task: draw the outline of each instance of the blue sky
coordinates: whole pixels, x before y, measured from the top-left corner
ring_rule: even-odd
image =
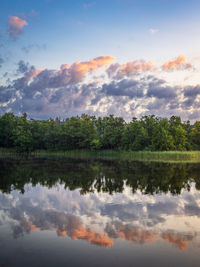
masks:
[[[0,113],[10,111],[19,114],[26,112],[31,116],[39,118],[45,118],[49,116],[70,116],[86,112],[97,115],[106,115],[113,113],[118,116],[127,116],[127,120],[135,115],[140,116],[153,113],[156,115],[169,116],[173,114],[180,115],[185,119],[199,119],[199,96],[196,90],[192,100],[185,97],[185,90],[199,87],[200,80],[198,76],[200,52],[200,33],[199,20],[200,2],[196,0],[187,1],[147,0],[111,0],[107,1],[101,0],[88,1],[42,0],[6,0],[2,0],[0,12],[1,19],[0,24],[0,66],[1,83],[0,100]],[[100,66],[93,67],[84,73],[83,77],[74,83],[69,82],[51,86],[50,77],[54,69],[54,76],[58,76],[62,64],[72,65],[76,62],[89,62],[93,59],[107,56],[116,58]],[[141,82],[151,76],[160,80],[161,91],[174,89],[177,93],[176,101],[180,104],[174,109],[170,108],[168,103],[156,95],[148,96],[149,85],[152,81],[152,77],[145,86]],[[127,96],[127,88],[120,88],[119,82],[125,79],[129,81],[140,81],[140,88],[144,91],[142,99]],[[38,74],[25,82],[21,88],[16,87],[16,80],[27,76],[31,68],[43,70]],[[106,70],[112,64],[119,64],[118,69],[127,67],[125,73],[112,77],[108,77]],[[31,89],[30,84],[41,78],[45,80],[46,87],[38,91],[37,88]],[[172,65],[168,70],[162,68],[163,63],[174,61],[181,55],[185,58],[177,66]],[[104,83],[114,86],[119,93],[112,95],[105,95],[103,88]],[[139,64],[139,60],[146,62],[150,61],[155,68],[136,68],[132,68]],[[60,95],[57,108],[49,100],[52,95]],[[34,98],[40,95],[42,108],[34,108]],[[85,93],[87,100],[82,95],[84,87],[93,82],[93,89]],[[20,61],[27,67],[25,72],[17,71]],[[82,97],[82,102],[80,106],[74,106],[74,99]],[[131,73],[126,64],[133,61]],[[71,104],[63,100],[62,106],[60,101],[64,98],[71,99]],[[31,103],[32,109],[27,108],[27,104],[22,103],[23,101]],[[116,103],[123,106],[121,111],[115,107]],[[28,96],[25,92],[30,89],[34,91]],[[126,102],[127,109],[125,114],[122,110]],[[131,86],[128,90],[139,90]],[[191,106],[186,105],[184,101],[191,104]],[[146,107],[140,104],[146,102]],[[159,107],[165,111],[161,113]],[[69,75],[70,70],[64,74]]]

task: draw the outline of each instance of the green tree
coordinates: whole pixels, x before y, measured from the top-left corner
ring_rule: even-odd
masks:
[[[200,121],[196,121],[194,125],[194,128],[192,128],[191,133],[191,140],[193,148],[198,150],[199,148],[200,150]]]
[[[104,149],[116,149],[121,148],[121,140],[124,127],[125,123],[123,118],[119,117],[114,117],[114,115],[110,115],[109,117],[99,118],[98,118],[96,122],[97,134],[98,140],[100,140],[101,146]]]
[[[146,150],[155,150],[155,147],[153,141],[153,134],[155,130],[155,128],[157,124],[159,119],[154,115],[149,115],[151,116],[143,116],[140,121],[142,125],[147,133],[147,139],[146,137],[144,146]]]
[[[45,146],[47,149],[54,150],[58,150],[59,146],[59,143],[61,131],[61,124],[59,119],[57,117],[54,121],[54,119],[51,119],[43,125],[44,129],[45,129],[45,133],[44,138]]]
[[[134,117],[133,120],[128,124],[125,127],[122,138],[122,143],[123,149],[128,150],[139,151],[144,149],[147,141],[145,140],[148,138],[146,129],[142,126],[141,122],[137,121]]]
[[[62,126],[62,142],[64,150],[77,149],[81,149],[85,148],[86,149],[90,149],[91,143],[93,139],[94,139],[96,135],[94,123],[93,124],[94,117],[90,117],[89,115],[83,114],[82,114],[80,118],[78,117],[73,117],[69,119],[66,119],[65,123]]]
[[[10,148],[14,146],[14,134],[16,127],[16,119],[13,113],[5,113],[4,115],[0,117],[0,147],[3,147]]]
[[[169,121],[170,127],[170,132],[173,138],[173,142],[176,150],[186,150],[187,138],[187,133],[182,124],[181,121],[180,117],[172,116]]]
[[[167,119],[159,119],[153,129],[152,138],[152,142],[154,149],[155,150],[159,151],[163,151],[174,150],[175,147],[174,144],[172,135],[170,133],[170,127],[169,123]]]
[[[18,153],[19,152],[23,152],[28,153],[34,150],[33,142],[33,138],[30,127],[30,123],[27,119],[27,115],[25,112],[22,117],[17,118],[17,125],[15,130],[14,139],[14,145]]]

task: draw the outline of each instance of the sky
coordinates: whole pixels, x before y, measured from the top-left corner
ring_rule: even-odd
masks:
[[[164,0],[96,0],[92,1],[76,0],[1,0],[0,16],[0,116],[6,112],[12,112],[16,115],[20,115],[26,112],[29,117],[36,119],[45,119],[58,117],[63,118],[80,115],[84,113],[97,116],[107,116],[111,114],[122,117],[129,122],[134,117],[140,117],[153,114],[160,117],[181,116],[182,120],[196,121],[200,119],[200,20],[199,16],[200,6],[200,0],[178,0],[174,1]]]

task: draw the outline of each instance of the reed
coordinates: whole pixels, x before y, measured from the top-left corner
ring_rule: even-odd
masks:
[[[66,157],[70,158],[91,159],[111,159],[130,160],[151,161],[155,161],[178,162],[200,162],[200,151],[165,151],[161,152],[155,151],[137,151],[139,152],[131,151],[117,151],[111,150],[93,151],[83,150],[61,151],[39,150],[28,154],[29,157]],[[27,153],[18,153],[11,149],[0,149],[0,157],[19,157],[26,156],[27,158]]]

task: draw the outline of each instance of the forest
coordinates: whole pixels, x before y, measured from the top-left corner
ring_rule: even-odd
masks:
[[[20,153],[27,153],[40,150],[58,151],[79,150],[84,149],[93,151],[102,150],[144,151],[181,151],[200,150],[200,120],[191,125],[190,121],[182,122],[180,117],[176,116],[169,118],[162,118],[152,115],[144,116],[139,119],[134,117],[130,122],[126,122],[122,117],[116,117],[112,115],[104,117],[97,117],[84,114],[80,116],[73,117],[62,120],[58,118],[54,119],[42,120],[28,119],[26,112],[21,116],[16,116],[12,113],[6,113],[0,117],[0,148],[12,149]]]

